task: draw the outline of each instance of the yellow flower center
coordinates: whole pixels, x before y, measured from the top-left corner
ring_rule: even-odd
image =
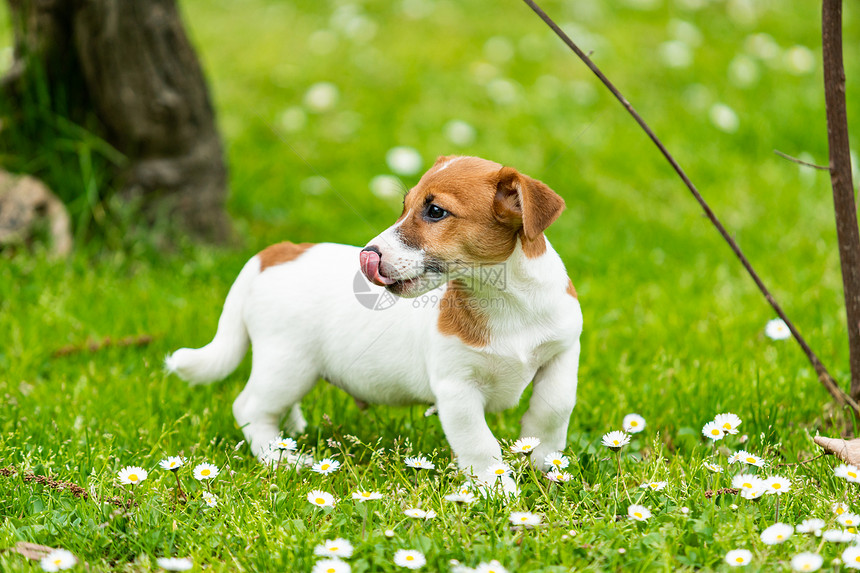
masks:
[[[734,560],[738,563],[743,563],[744,559],[743,557],[738,557]]]
[[[212,470],[206,469],[201,470],[201,476],[206,476],[210,475],[211,471]]]
[[[859,555],[855,557],[855,562],[860,563],[860,555]]]
[[[613,440],[613,444],[617,446],[619,444],[619,440]]]
[[[370,492],[363,492],[361,495],[364,497],[370,497]]]
[[[746,489],[752,489],[752,484],[747,482],[742,484],[742,487]]]
[[[781,489],[781,484],[779,483],[775,483],[771,486],[775,489]]]
[[[802,567],[804,571],[808,571],[811,570],[811,564],[807,563],[803,563]]]
[[[777,540],[781,540],[783,539],[783,535],[779,534],[777,534],[776,537]]]
[[[321,469],[324,471],[328,469],[330,466],[330,464],[323,464],[322,466],[321,464]]]
[[[642,518],[642,513],[640,512],[634,512],[634,516],[637,518]]]
[[[527,521],[528,518],[526,516],[522,516],[524,517],[521,517],[521,521],[523,522]]]
[[[128,477],[129,481],[134,482],[138,481],[138,477],[137,474],[130,474]]]
[[[853,534],[856,533],[856,529],[852,527],[850,527],[849,526],[848,531]]]
[[[53,560],[54,565],[58,566],[58,567],[62,564],[62,560],[60,558]]]
[[[634,427],[638,426],[638,422],[636,421],[631,421],[630,424],[630,426]]]
[[[333,551],[338,551],[339,548],[335,546],[336,547],[332,547],[331,546],[330,551],[335,552]]]
[[[837,515],[841,515],[845,511],[842,507],[838,507],[835,512],[836,512]]]
[[[532,446],[528,444],[524,445],[522,447],[523,450],[528,450],[532,448]]]
[[[720,434],[720,430],[717,428],[715,428],[711,430],[712,435],[718,435]]]
[[[857,473],[852,471],[848,471],[847,474],[849,477],[853,478],[857,478]]]
[[[723,428],[728,429],[726,430],[731,429],[731,424],[729,423],[725,423],[723,426]]]
[[[336,572],[335,568],[331,567],[326,570],[326,573],[336,573]]]
[[[414,560],[414,556],[410,555],[407,555],[406,558],[407,561],[412,561]]]
[[[746,459],[747,463],[753,464],[756,463],[757,460],[755,458],[751,457],[747,457]]]
[[[317,497],[315,500],[316,503],[321,505],[325,503],[325,499],[320,497]]]

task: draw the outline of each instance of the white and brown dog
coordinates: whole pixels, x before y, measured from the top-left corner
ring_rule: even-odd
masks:
[[[214,339],[201,349],[180,349],[167,359],[168,369],[194,384],[222,379],[236,368],[253,342],[251,378],[234,403],[233,412],[254,454],[265,460],[270,442],[278,436],[284,415],[288,432],[302,432],[306,424],[299,403],[321,378],[351,394],[357,401],[378,404],[436,403],[443,430],[463,470],[491,483],[490,466],[501,461],[501,447],[485,421],[485,413],[515,407],[528,384],[534,381],[532,397],[522,421],[521,436],[538,437],[541,443],[531,458],[541,467],[545,454],[564,448],[569,420],[575,402],[582,316],[576,293],[561,260],[543,234],[564,208],[564,201],[545,184],[496,163],[473,157],[441,157],[405,197],[403,213],[394,224],[362,248],[335,244],[276,244],[253,256],[240,273],[226,299]],[[380,310],[359,302],[353,288],[358,265],[372,285],[371,292],[415,299]],[[504,489],[515,490],[515,484],[506,477]]]

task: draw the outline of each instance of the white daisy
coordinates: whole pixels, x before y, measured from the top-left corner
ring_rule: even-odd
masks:
[[[724,430],[715,422],[711,421],[706,424],[705,425],[702,430],[702,434],[706,437],[710,439],[715,442],[724,438],[725,434]]]
[[[848,465],[842,464],[833,469],[835,476],[843,478],[850,482],[860,483],[860,468],[853,465]]]
[[[856,569],[860,569],[860,546],[855,545],[844,550],[841,556],[843,562],[847,568]]]
[[[509,573],[497,560],[493,560],[488,563],[484,562],[479,563],[474,569],[474,573]]]
[[[307,494],[307,501],[319,507],[333,507],[334,503],[334,497],[330,493],[319,490],[313,490]]]
[[[511,447],[511,451],[514,453],[518,453],[527,454],[531,452],[541,444],[540,440],[535,437],[525,437],[517,440]]]
[[[337,538],[333,540],[327,540],[315,547],[314,554],[318,556],[324,556],[348,558],[352,556],[354,549],[352,545],[348,540],[341,538]]]
[[[742,455],[747,452],[741,450],[736,452],[735,452],[731,455],[728,458],[728,463],[731,464],[739,463],[741,460]]]
[[[219,474],[219,470],[215,465],[207,463],[201,463],[194,468],[193,472],[194,478],[201,481],[204,480],[214,479]]]
[[[467,504],[472,503],[477,499],[474,494],[467,490],[462,490],[459,492],[445,495],[444,499],[451,502],[459,503],[463,503]]]
[[[417,174],[420,170],[423,162],[422,158],[418,151],[413,148],[405,146],[398,146],[389,150],[386,155],[386,162],[393,173],[403,176],[409,176]]]
[[[410,569],[418,569],[426,564],[426,558],[420,551],[400,549],[394,554],[393,560],[396,565]]]
[[[352,493],[352,498],[355,500],[362,501],[377,500],[383,497],[382,493],[364,490],[360,490]]]
[[[77,562],[77,560],[73,554],[67,550],[63,549],[54,549],[39,561],[43,570],[46,571],[52,572],[69,569],[75,566]]]
[[[351,566],[346,562],[339,559],[324,559],[317,562],[312,569],[310,573],[351,573]]]
[[[723,429],[726,434],[738,434],[738,427],[742,422],[738,416],[732,413],[723,413],[717,415],[714,420],[715,423]]]
[[[178,456],[171,456],[159,462],[159,466],[163,469],[173,471],[177,470],[184,465],[185,461],[182,457]]]
[[[791,488],[791,482],[786,478],[779,476],[771,476],[766,479],[763,484],[765,489],[765,493],[779,495],[788,492]]]
[[[522,525],[528,527],[538,526],[541,523],[542,519],[541,515],[536,514],[529,512],[511,512],[509,519],[513,525]]]
[[[556,470],[560,470],[565,468],[569,466],[569,459],[560,452],[556,451],[549,454],[545,456],[544,461],[545,466],[548,466]]]
[[[207,491],[202,492],[202,497],[205,503],[208,507],[212,508],[216,507],[218,502],[216,496]]]
[[[849,506],[844,503],[836,502],[831,505],[833,511],[836,515],[840,515],[845,512],[849,510]]]
[[[849,512],[845,512],[837,517],[838,524],[839,523],[845,527],[857,527],[860,522],[860,517],[856,514]]]
[[[162,557],[157,559],[157,565],[163,569],[170,571],[187,571],[193,567],[193,561],[189,558],[168,558]]]
[[[330,474],[336,471],[341,465],[339,461],[328,458],[324,458],[312,466],[313,471],[321,474],[326,475]]]
[[[293,451],[297,450],[298,446],[296,440],[288,437],[289,438],[279,438],[275,440],[273,444],[274,448],[280,450]]]
[[[823,519],[812,518],[803,520],[795,529],[797,533],[807,533],[819,535],[826,523]]]
[[[427,516],[427,512],[421,509],[417,508],[409,508],[404,510],[404,514],[408,516],[413,518],[422,519]]]
[[[646,423],[645,419],[641,415],[634,413],[630,413],[623,418],[622,426],[625,432],[631,433],[638,433],[644,430]]]
[[[723,473],[724,470],[723,467],[718,464],[706,462],[703,465],[708,469],[713,472],[718,473]]]
[[[614,451],[618,451],[625,445],[629,444],[630,440],[629,435],[621,431],[612,431],[603,435],[602,440],[602,444]]]
[[[855,535],[847,530],[837,529],[830,529],[822,532],[822,539],[829,542],[842,543],[847,543],[852,541],[855,539]]]
[[[760,457],[754,454],[748,452],[744,450],[741,450],[736,453],[737,459],[739,462],[758,467],[764,467],[764,460]]]
[[[119,471],[118,476],[120,483],[126,485],[137,485],[148,477],[148,472],[143,468],[135,466],[128,466]]]
[[[641,488],[649,489],[653,491],[658,491],[662,490],[666,487],[667,483],[666,481],[655,481],[653,482],[646,482],[640,485]]]
[[[415,457],[408,457],[404,459],[404,463],[409,467],[420,469],[434,469],[436,465],[431,462],[424,456],[419,456]]]
[[[546,474],[547,479],[556,483],[566,483],[572,480],[573,476],[569,473],[564,471],[560,472],[556,470],[552,470]]]
[[[747,490],[764,490],[764,483],[758,476],[751,474],[738,474],[732,478],[732,487],[742,491]]]
[[[644,521],[651,517],[652,515],[651,511],[647,508],[641,505],[633,504],[628,507],[628,516],[635,520],[640,521]]]
[[[767,545],[773,545],[785,542],[793,533],[794,529],[792,526],[782,523],[777,523],[772,525],[761,532],[761,541]]]
[[[725,561],[732,567],[744,566],[750,563],[753,554],[748,550],[742,549],[728,551],[725,557]]]
[[[488,467],[486,471],[488,474],[493,475],[497,479],[508,476],[511,472],[511,468],[505,464],[495,464]]]
[[[791,566],[794,571],[803,572],[808,572],[817,571],[823,565],[823,558],[818,554],[809,552],[805,552],[795,555],[791,560]]]
[[[791,337],[791,333],[785,322],[779,317],[768,322],[765,329],[765,334],[770,338],[774,340],[783,340]]]

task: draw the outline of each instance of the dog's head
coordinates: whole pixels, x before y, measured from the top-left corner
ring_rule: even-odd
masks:
[[[435,288],[471,267],[504,262],[512,254],[519,239],[527,256],[539,256],[546,250],[543,232],[560,214],[564,207],[564,200],[543,183],[497,163],[474,157],[448,156],[439,158],[404,199],[403,211],[396,223],[369,242],[360,254],[361,269],[370,281],[400,296],[415,297]]]

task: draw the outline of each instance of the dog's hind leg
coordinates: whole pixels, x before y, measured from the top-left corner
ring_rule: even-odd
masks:
[[[284,344],[264,346],[255,345],[251,375],[247,384],[233,404],[233,410],[237,423],[241,427],[253,454],[265,463],[270,442],[281,434],[280,425],[285,413],[289,413],[287,420],[288,429],[292,431],[302,431],[305,424],[299,405],[302,398],[314,387],[319,375],[315,366],[300,353],[287,351]]]

